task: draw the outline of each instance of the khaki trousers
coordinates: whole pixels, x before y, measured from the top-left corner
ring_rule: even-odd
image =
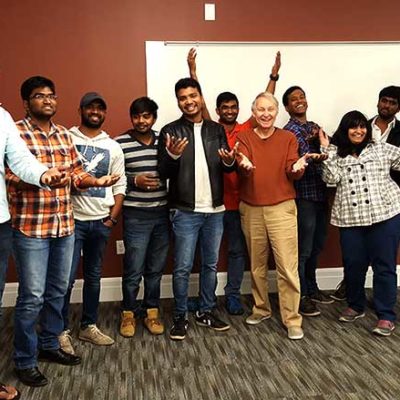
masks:
[[[252,284],[252,293],[255,304],[252,312],[266,316],[271,316],[271,308],[268,296],[268,260],[271,248],[273,253],[276,264],[277,282],[281,317],[285,327],[301,326],[302,318],[298,311],[300,299],[300,287],[298,271],[297,208],[294,200],[288,200],[273,206],[251,206],[243,202],[239,206],[242,228],[246,241],[250,257]]]

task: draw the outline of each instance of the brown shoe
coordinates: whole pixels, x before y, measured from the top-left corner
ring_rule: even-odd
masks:
[[[73,355],[75,355],[75,352],[72,343],[72,339],[70,333],[72,332],[69,330],[64,330],[58,337],[60,348],[67,353]]]
[[[162,322],[159,317],[159,312],[157,308],[153,308],[151,309],[147,309],[147,316],[144,320],[144,324],[151,334],[155,335],[159,335],[164,333],[164,326]]]
[[[135,333],[136,322],[133,311],[122,311],[121,316],[120,330],[120,334],[124,337],[133,337]]]

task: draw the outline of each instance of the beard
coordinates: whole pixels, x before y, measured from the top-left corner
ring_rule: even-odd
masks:
[[[99,129],[102,125],[104,121],[104,119],[100,119],[96,122],[91,121],[90,118],[82,117],[81,120],[81,125],[91,129]]]

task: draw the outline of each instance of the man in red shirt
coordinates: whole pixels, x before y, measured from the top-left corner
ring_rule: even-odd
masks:
[[[224,174],[224,203],[225,207],[224,222],[225,237],[228,243],[228,256],[227,283],[225,287],[226,307],[229,314],[236,315],[242,315],[244,312],[240,299],[240,289],[243,278],[244,269],[247,262],[247,252],[245,240],[242,231],[239,210],[239,201],[238,178],[236,171],[229,174]],[[257,125],[252,115],[247,121],[242,124],[237,122],[239,111],[239,102],[237,96],[230,92],[223,92],[217,97],[216,104],[216,112],[219,117],[218,121],[224,127],[229,147],[233,148],[237,140],[238,132],[250,130]],[[270,75],[270,79],[266,89],[267,92],[274,94],[276,83],[279,78],[280,60],[280,54],[278,51]],[[196,70],[196,50],[193,48],[189,51],[187,60],[191,77],[198,81]],[[203,118],[207,119],[211,119],[210,115],[205,104],[203,104]]]

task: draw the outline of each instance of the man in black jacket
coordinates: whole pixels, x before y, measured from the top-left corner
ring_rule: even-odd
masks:
[[[175,262],[173,274],[173,286],[175,302],[174,322],[169,337],[175,340],[184,340],[188,326],[187,309],[188,287],[196,246],[198,239],[201,258],[200,285],[200,304],[195,316],[196,324],[220,331],[228,330],[230,326],[216,317],[212,312],[215,305],[216,274],[219,249],[223,231],[223,171],[229,172],[234,169],[235,157],[235,150],[229,150],[223,126],[209,120],[203,120],[202,115],[203,99],[200,85],[193,78],[185,78],[178,81],[174,87],[179,107],[183,114],[181,118],[165,126],[160,132],[159,153],[159,171],[161,179],[169,179],[169,204],[171,208],[171,220],[175,238]]]

